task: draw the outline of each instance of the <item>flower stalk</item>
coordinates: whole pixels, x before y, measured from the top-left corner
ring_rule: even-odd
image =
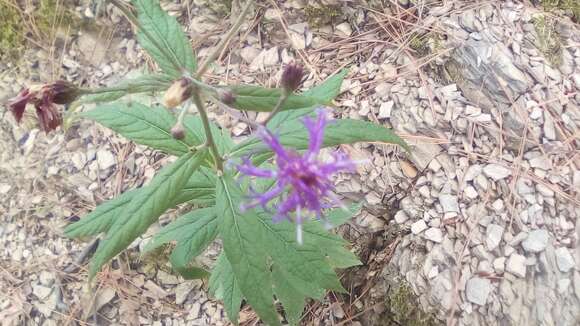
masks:
[[[276,105],[273,109],[270,114],[263,123],[265,127],[269,121],[281,110],[284,104],[291,94],[295,92],[301,85],[304,74],[303,67],[294,63],[289,63],[284,69],[281,79],[280,83],[282,87],[282,93]]]
[[[195,104],[198,110],[202,123],[206,138],[205,144],[209,147],[215,162],[216,168],[218,171],[222,172],[224,168],[223,163],[224,161],[220,154],[212,134],[209,119],[206,111],[205,106],[201,97],[200,91],[198,88],[194,88],[192,97]]]

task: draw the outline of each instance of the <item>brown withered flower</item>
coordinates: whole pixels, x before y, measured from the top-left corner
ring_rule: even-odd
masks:
[[[299,88],[302,83],[304,72],[303,67],[295,63],[291,63],[286,66],[282,74],[281,81],[281,85],[286,92],[291,93],[295,91]]]
[[[190,79],[184,77],[175,81],[169,88],[165,93],[164,98],[164,103],[165,107],[170,108],[175,108],[189,98],[192,94],[193,90],[193,86]]]
[[[62,117],[55,104],[68,104],[74,101],[82,93],[79,89],[73,85],[65,81],[60,80],[52,83],[38,87],[32,87],[24,89],[15,97],[8,101],[7,105],[18,123],[21,121],[25,110],[28,103],[34,104],[41,129],[47,133],[62,124]]]
[[[182,125],[183,124],[178,123],[171,128],[171,134],[174,139],[182,140],[185,136],[185,131]]]

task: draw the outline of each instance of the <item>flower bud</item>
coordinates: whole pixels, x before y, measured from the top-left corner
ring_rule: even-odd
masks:
[[[172,137],[179,140],[183,139],[185,136],[185,131],[182,125],[178,123],[172,127],[171,132]]]
[[[233,94],[231,90],[227,89],[219,89],[218,92],[218,97],[221,102],[227,105],[230,105],[234,103],[236,99],[234,94]]]
[[[291,93],[298,89],[301,85],[304,73],[303,67],[294,63],[289,63],[284,69],[281,79],[281,84],[283,88],[286,92]]]
[[[80,91],[77,87],[70,83],[62,80],[58,80],[51,84],[45,86],[45,91],[52,93],[52,102],[56,104],[69,104],[73,102],[80,95]]]
[[[164,96],[164,105],[168,108],[174,108],[182,103],[190,97],[192,93],[193,87],[191,82],[188,78],[183,77],[175,81],[166,92]]]

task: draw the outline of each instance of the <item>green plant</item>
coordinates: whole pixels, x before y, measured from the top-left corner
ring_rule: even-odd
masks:
[[[325,25],[330,24],[341,17],[342,13],[339,5],[330,5],[314,4],[310,3],[304,8],[304,12],[306,16],[307,21],[311,27],[320,27]]]
[[[548,61],[548,62],[557,67],[562,63],[562,41],[560,36],[555,27],[555,21],[542,15],[535,16],[532,21],[534,25],[537,37],[537,46]]]
[[[0,58],[9,58],[14,56],[16,51],[18,51],[21,46],[24,39],[24,29],[22,19],[17,9],[8,2],[0,2]]]
[[[578,22],[580,18],[580,2],[576,0],[540,0],[540,4],[541,3],[545,10],[550,11],[557,9],[563,10],[569,12],[573,21]]]
[[[360,263],[354,254],[345,248],[347,242],[328,230],[344,223],[361,208],[359,203],[346,208],[331,208],[338,205],[330,176],[337,171],[354,171],[354,163],[338,152],[329,163],[319,159],[320,148],[365,141],[398,144],[408,150],[407,144],[390,130],[366,121],[344,119],[330,122],[320,107],[328,104],[337,96],[346,71],[333,76],[314,88],[297,94],[303,75],[302,67],[293,64],[285,67],[280,88],[265,88],[249,85],[213,86],[202,81],[203,74],[239,27],[252,2],[248,1],[235,24],[203,64],[199,65],[189,42],[176,20],[165,13],[155,0],[133,0],[138,17],[120,1],[111,0],[139,29],[137,38],[141,45],[158,64],[161,72],[122,82],[113,87],[98,89],[78,89],[62,81],[49,84],[37,89],[26,89],[8,104],[18,121],[29,103],[34,104],[43,129],[48,132],[57,128],[62,122],[57,105],[74,101],[99,103],[94,109],[80,113],[81,117],[96,121],[135,142],[177,157],[174,162],[162,168],[148,185],[127,192],[102,204],[86,216],[65,229],[66,235],[72,237],[103,235],[89,268],[89,278],[94,278],[101,268],[138,238],[167,210],[186,203],[193,204],[193,209],[162,228],[145,247],[146,252],[176,241],[169,257],[172,268],[186,279],[208,277],[211,294],[223,301],[229,318],[236,324],[242,300],[246,300],[266,324],[280,325],[274,298],[281,302],[287,319],[292,325],[299,322],[306,298],[322,299],[326,290],[344,291],[334,269],[351,267]],[[269,117],[257,127],[258,133],[237,144],[207,117],[206,98],[239,110],[270,112]],[[211,272],[195,264],[195,257],[217,239],[221,240],[223,250]],[[165,91],[164,105],[147,106],[136,101],[124,102],[123,95],[151,91]],[[198,114],[190,112],[194,105]]]

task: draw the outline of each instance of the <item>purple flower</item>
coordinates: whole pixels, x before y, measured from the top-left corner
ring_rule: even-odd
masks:
[[[303,67],[294,63],[289,63],[284,69],[281,79],[281,84],[285,92],[291,93],[297,90],[301,85],[304,74]]]
[[[252,201],[241,208],[247,209],[258,205],[268,210],[267,204],[275,198],[280,197],[273,220],[275,223],[285,219],[295,222],[297,226],[297,242],[302,243],[302,234],[301,225],[304,219],[310,216],[325,220],[321,210],[341,204],[333,193],[334,187],[331,176],[340,171],[354,172],[355,164],[346,158],[344,154],[337,152],[333,153],[331,162],[324,162],[319,159],[319,154],[324,138],[324,129],[328,121],[324,110],[318,110],[316,121],[309,117],[303,118],[303,123],[308,130],[310,139],[307,151],[302,155],[291,149],[285,149],[271,132],[264,128],[259,131],[259,135],[275,154],[276,170],[269,170],[256,167],[246,158],[243,164],[238,166],[239,171],[244,174],[261,178],[276,178],[276,184],[265,193],[259,194],[252,190]]]

